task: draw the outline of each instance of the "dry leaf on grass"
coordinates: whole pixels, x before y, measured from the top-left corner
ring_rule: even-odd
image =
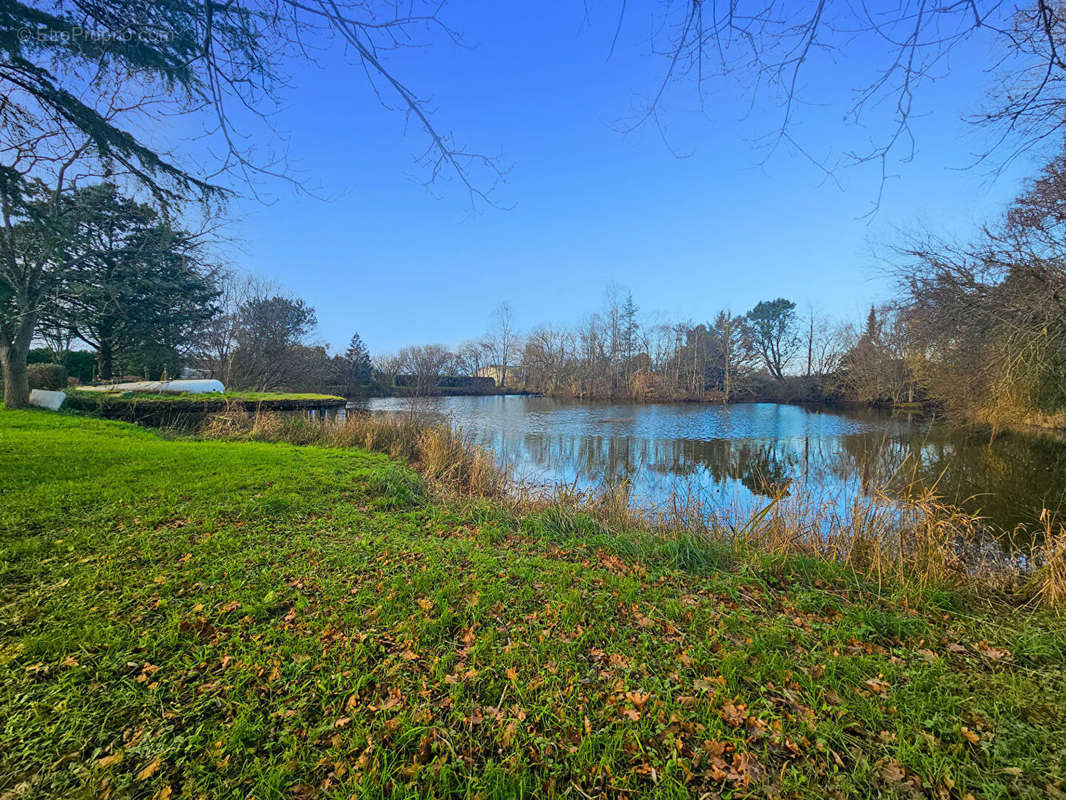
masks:
[[[746,707],[742,704],[738,706],[732,703],[726,703],[723,707],[721,714],[724,721],[732,727],[738,727],[744,723],[746,719],[746,715],[744,711]]]
[[[124,757],[124,751],[120,751],[102,758],[97,761],[97,765],[102,768],[110,767],[121,763]]]
[[[136,776],[138,780],[143,781],[148,779],[158,772],[162,762],[160,757],[158,756],[141,770]]]

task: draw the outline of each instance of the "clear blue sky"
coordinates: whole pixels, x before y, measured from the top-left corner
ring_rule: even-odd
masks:
[[[295,65],[286,106],[274,123],[289,138],[292,167],[326,200],[298,195],[280,183],[271,186],[277,202],[238,201],[229,234],[242,244],[230,255],[237,266],[275,281],[315,305],[319,320],[317,338],[337,350],[358,330],[374,354],[416,343],[454,344],[485,331],[492,309],[503,299],[511,302],[521,329],[543,322],[570,324],[599,306],[608,282],[630,288],[641,311],[675,319],[706,320],[722,307],[742,313],[761,299],[783,296],[858,320],[870,302],[888,296],[887,284],[874,267],[870,249],[917,225],[959,235],[1000,211],[1032,164],[1018,164],[994,182],[985,168],[965,169],[990,135],[973,129],[961,117],[977,109],[990,82],[980,41],[957,54],[951,75],[919,94],[914,126],[920,151],[911,163],[893,163],[879,212],[871,219],[862,218],[878,195],[878,166],[842,169],[836,186],[793,150],[782,145],[769,160],[753,140],[778,126],[781,110],[767,100],[747,114],[747,97],[736,82],[716,81],[700,114],[691,87],[672,90],[663,109],[671,145],[689,157],[675,158],[653,125],[622,135],[617,125],[653,92],[665,63],[649,54],[647,12],[632,8],[614,58],[606,59],[616,20],[613,6],[594,8],[587,19],[580,4],[478,4],[454,0],[445,16],[473,47],[464,50],[444,43],[398,54],[390,61],[408,85],[431,97],[437,122],[473,148],[496,155],[512,169],[494,196],[508,211],[483,207],[471,214],[466,194],[453,183],[428,192],[414,159],[424,146],[423,136],[377,104],[361,73],[327,52],[318,66]],[[803,82],[804,96],[820,102],[798,110],[796,133],[813,153],[829,157],[866,146],[881,120],[870,116],[868,130],[841,124],[845,97],[876,54],[862,52],[813,62]]]

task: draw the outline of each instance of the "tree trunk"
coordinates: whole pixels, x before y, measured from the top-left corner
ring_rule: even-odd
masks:
[[[812,375],[813,356],[814,319],[814,318],[812,313],[808,335],[806,378]]]
[[[19,346],[7,346],[0,344],[0,366],[2,370],[4,390],[4,404],[7,409],[21,409],[28,406],[29,392],[27,362],[28,348]]]
[[[108,339],[102,338],[100,344],[98,355],[98,378],[102,381],[108,381],[112,379],[113,365],[113,352],[111,343]]]

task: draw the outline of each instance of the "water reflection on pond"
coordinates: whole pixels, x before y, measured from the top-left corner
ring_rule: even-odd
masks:
[[[730,405],[663,404],[647,405],[574,403],[534,396],[429,398],[417,401],[417,411],[444,415],[498,454],[519,480],[537,484],[574,483],[583,489],[627,479],[637,502],[655,504],[675,493],[697,492],[705,502],[727,506],[755,505],[783,489],[791,496],[804,491],[812,501],[847,508],[857,493],[868,493],[887,482],[898,487],[916,477],[949,501],[981,513],[999,528],[1009,530],[1018,525],[1036,526],[1042,507],[1058,512],[1066,498],[1066,445],[1054,438],[1004,433],[991,442],[987,433],[958,429],[911,414],[892,414],[875,411],[831,411],[768,403]],[[399,398],[374,398],[358,404],[371,411],[409,411],[413,401]]]

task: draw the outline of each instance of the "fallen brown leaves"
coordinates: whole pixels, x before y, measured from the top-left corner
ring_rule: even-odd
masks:
[[[878,678],[865,679],[864,684],[872,690],[882,698],[887,698],[890,685],[879,676]]]
[[[745,711],[747,706],[743,704],[738,705],[730,702],[725,704],[722,709],[721,714],[724,721],[732,727],[739,727],[744,724],[747,718]]]
[[[747,786],[758,773],[758,766],[754,757],[747,753],[736,752],[733,745],[718,741],[706,740],[693,760],[694,771],[702,772],[704,777],[715,783],[731,782],[738,785]]]
[[[986,642],[982,641],[977,644],[976,649],[980,654],[993,661],[998,661],[1010,659],[1011,655],[1010,651],[1004,648],[999,648],[988,645]]]
[[[883,780],[889,783],[895,784],[902,783],[906,776],[906,770],[896,759],[886,759],[880,763],[880,774]]]
[[[635,707],[640,708],[648,701],[651,695],[637,690],[626,692],[626,697]]]

